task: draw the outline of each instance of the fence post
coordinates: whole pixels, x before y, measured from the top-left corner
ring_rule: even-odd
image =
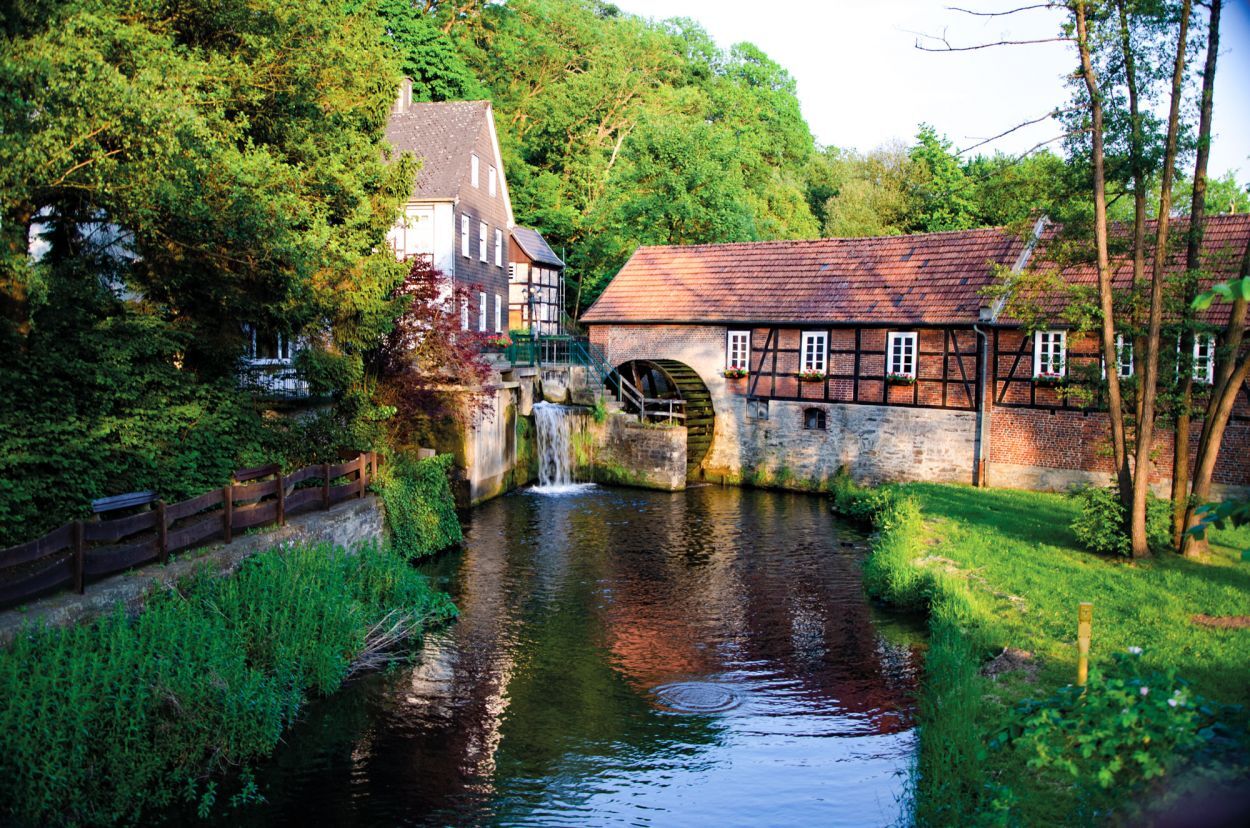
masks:
[[[222,491],[223,497],[223,522],[224,542],[228,544],[232,543],[233,497],[233,482],[224,486]]]
[[[282,475],[280,468],[276,474],[277,494],[277,522],[278,526],[285,526],[285,486],[283,474]]]
[[[322,505],[324,511],[330,509],[330,488],[329,463],[322,463],[322,470],[323,483],[322,488]]]
[[[365,493],[366,477],[366,454],[362,451],[357,458],[357,499],[362,499]]]
[[[1088,660],[1090,645],[1092,622],[1092,603],[1081,602],[1078,609],[1078,652],[1077,685],[1082,687],[1086,684],[1088,672]]]
[[[158,526],[159,560],[162,564],[167,563],[169,554],[168,543],[167,505],[163,499],[157,502]]]
[[[76,520],[73,525],[73,551],[74,589],[79,594],[85,594],[85,550],[84,525],[82,520]]]

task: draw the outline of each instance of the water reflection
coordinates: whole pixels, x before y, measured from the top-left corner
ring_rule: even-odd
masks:
[[[906,638],[887,634],[861,593],[858,552],[844,546],[822,500],[801,496],[706,487],[679,494],[597,489],[562,499],[519,492],[474,511],[465,549],[426,568],[452,592],[463,614],[457,623],[429,638],[417,667],[359,683],[314,710],[259,779],[271,802],[243,815],[257,824],[685,824],[756,825],[784,823],[890,824],[898,819],[903,778],[915,745],[910,722],[917,656]]]

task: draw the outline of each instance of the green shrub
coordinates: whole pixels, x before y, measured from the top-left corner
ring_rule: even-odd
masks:
[[[417,460],[405,455],[401,455],[382,467],[380,475],[374,484],[382,495],[392,547],[405,559],[414,560],[440,551],[460,542],[463,538],[448,477],[453,457],[442,455],[430,459]]]
[[[85,626],[22,633],[0,656],[0,785],[1,821],[28,824],[106,824],[132,822],[180,800],[195,802],[203,814],[213,810],[222,774],[269,754],[310,693],[328,694],[340,685],[357,657],[370,646],[370,630],[399,622],[412,631],[454,612],[448,600],[398,556],[370,544],[352,553],[323,544],[268,550],[249,559],[232,578],[203,577],[152,596],[134,621],[121,610]],[[247,773],[233,779],[236,802],[256,796]]]
[[[1099,554],[1126,556],[1131,555],[1131,541],[1125,530],[1125,512],[1121,504],[1118,486],[1096,487],[1090,486],[1077,490],[1073,496],[1080,502],[1080,513],[1070,526],[1083,548]],[[1152,552],[1161,553],[1171,550],[1171,503],[1148,493],[1147,498],[1147,539]]]
[[[1041,770],[1053,769],[1071,777],[1087,807],[1096,810],[1125,806],[1125,796],[1178,769],[1201,747],[1218,752],[1226,741],[1216,707],[1195,694],[1173,671],[1145,673],[1141,670],[1140,648],[1126,654],[1118,653],[1105,671],[1092,667],[1086,688],[1068,685],[1047,699],[1022,701],[1013,714],[1008,727],[991,742],[995,749],[1011,748],[1022,752],[1030,768]]]

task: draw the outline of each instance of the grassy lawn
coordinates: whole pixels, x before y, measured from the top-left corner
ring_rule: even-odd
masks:
[[[992,644],[1031,651],[1039,660],[1043,690],[1071,682],[1075,674],[1077,604],[1083,600],[1094,603],[1091,663],[1132,646],[1142,647],[1144,665],[1162,670],[1172,666],[1202,694],[1225,703],[1250,704],[1250,629],[1212,629],[1192,623],[1192,615],[1250,615],[1250,564],[1240,562],[1238,549],[1250,548],[1250,528],[1213,533],[1210,557],[1200,563],[1171,555],[1139,562],[1101,557],[1082,550],[1068,527],[1076,514],[1076,503],[1062,495],[929,484],[900,486],[918,500],[932,534],[927,555],[951,560],[954,565],[930,558],[921,565],[942,567],[968,579],[972,594],[988,608],[984,632]]]
[[[1158,693],[1151,702],[1115,698],[1115,676],[1088,698],[1093,720],[1067,720],[1047,732],[1083,738],[1095,752],[1078,755],[1073,747],[1055,747],[1042,765],[1032,764],[1038,753],[1009,739],[1033,713],[1019,713],[1021,701],[1049,698],[1075,681],[1078,604],[1087,600],[1095,605],[1090,666],[1113,668],[1115,657],[1133,647],[1144,652],[1132,665],[1146,674],[1173,670],[1190,684],[1190,691],[1222,704],[1250,704],[1250,629],[1214,629],[1194,624],[1193,615],[1250,615],[1250,564],[1241,562],[1239,550],[1250,546],[1250,530],[1213,532],[1211,554],[1199,562],[1166,555],[1143,561],[1104,557],[1083,550],[1069,527],[1078,512],[1077,502],[1061,495],[932,484],[861,488],[841,478],[833,485],[834,510],[852,520],[868,520],[878,530],[865,566],[865,586],[873,595],[896,606],[928,609],[930,637],[919,707],[920,750],[914,779],[914,821],[920,826],[1099,825],[1117,821],[1138,825],[1182,788],[1172,776],[1151,780],[1128,772],[1122,789],[1116,774],[1140,761],[1172,764],[1167,732],[1145,730],[1173,717],[1149,710],[1188,712],[1165,704],[1173,681],[1162,675],[1147,679]],[[1033,654],[1024,666],[989,676],[984,666],[1007,646]],[[1245,734],[1245,712],[1206,707],[1236,733]],[[1094,777],[1109,771],[1112,779],[1105,788]],[[1060,766],[1071,760],[1076,777]],[[1165,741],[1151,743],[1148,732]],[[1123,675],[1122,665],[1107,672]]]

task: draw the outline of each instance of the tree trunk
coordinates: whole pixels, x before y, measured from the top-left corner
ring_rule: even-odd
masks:
[[[1117,7],[1120,24],[1120,42],[1124,63],[1131,122],[1130,160],[1132,172],[1134,205],[1133,246],[1133,279],[1129,296],[1132,331],[1121,333],[1128,341],[1135,356],[1144,353],[1145,339],[1139,335],[1140,323],[1140,288],[1144,281],[1145,265],[1145,230],[1147,203],[1147,190],[1142,131],[1142,120],[1140,116],[1135,57],[1132,47],[1126,0],[1118,0]],[[1131,513],[1132,487],[1121,482],[1120,497],[1126,514]],[[1134,394],[1134,426],[1141,422],[1142,394]],[[1109,363],[1104,355],[1104,366],[1116,365],[1118,371],[1118,352],[1116,361]],[[1131,444],[1126,428],[1126,444]]]
[[[1250,353],[1242,353],[1247,313],[1247,301],[1239,298],[1233,302],[1225,332],[1225,345],[1217,351],[1214,381],[1201,429],[1193,479],[1193,491],[1186,510],[1186,529],[1197,523],[1196,506],[1210,499],[1214,471],[1224,432],[1240,390],[1250,372]],[[1183,539],[1182,552],[1186,555],[1194,555],[1201,551],[1204,543],[1186,534]],[[1239,278],[1250,278],[1250,244],[1248,242],[1240,268]]]
[[[1161,177],[1161,188],[1153,262],[1145,365],[1139,390],[1142,400],[1140,421],[1137,425],[1136,458],[1134,472],[1132,509],[1130,519],[1130,538],[1133,557],[1149,556],[1146,520],[1147,497],[1150,483],[1150,455],[1152,446],[1158,381],[1158,369],[1163,307],[1163,292],[1168,254],[1167,246],[1170,221],[1172,188],[1180,124],[1180,107],[1186,55],[1186,45],[1192,0],[1184,0],[1182,5],[1172,84],[1166,148]]]
[[[1114,306],[1108,248],[1107,208],[1104,145],[1103,107],[1097,76],[1092,65],[1086,19],[1086,3],[1082,0],[1075,0],[1071,6],[1075,18],[1081,70],[1090,99],[1093,180],[1099,300],[1102,318],[1101,325],[1101,346],[1104,360],[1114,365],[1115,343]],[[1113,458],[1121,493],[1131,491],[1132,486],[1125,441],[1124,420],[1121,390],[1118,373],[1110,370],[1107,375],[1109,412],[1112,436]]]
[[[1180,365],[1188,367],[1178,379],[1180,390],[1177,414],[1175,419],[1172,486],[1172,531],[1173,547],[1179,552],[1183,551],[1182,541],[1189,497],[1191,415],[1193,387],[1193,372],[1190,359],[1193,352],[1195,315],[1192,305],[1197,290],[1205,225],[1205,200],[1207,188],[1207,171],[1212,127],[1214,79],[1217,65],[1221,0],[1211,0],[1207,49],[1203,77],[1197,145],[1186,256],[1186,272],[1183,288],[1183,321]]]

